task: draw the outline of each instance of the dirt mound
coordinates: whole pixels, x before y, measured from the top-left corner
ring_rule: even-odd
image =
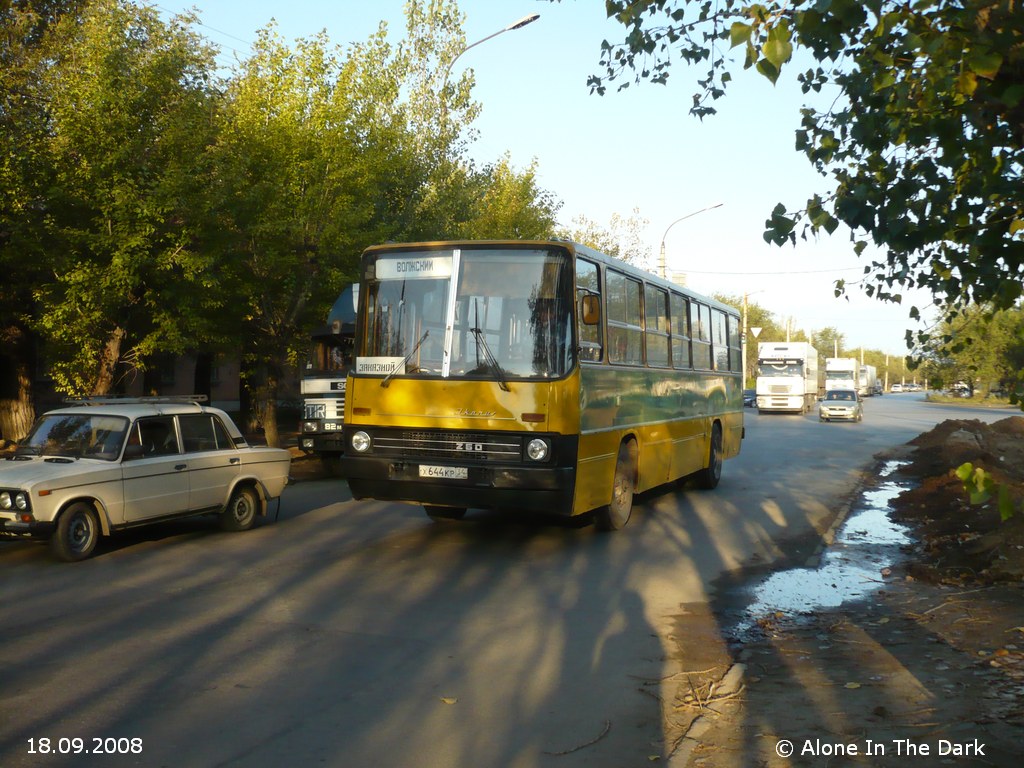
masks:
[[[894,517],[912,527],[923,544],[909,569],[914,577],[945,583],[1024,581],[1024,514],[1020,513],[1020,500],[1024,498],[1024,416],[1014,416],[992,424],[985,424],[976,420],[949,420],[912,440],[909,463],[899,471],[915,480],[915,487],[893,501]],[[994,501],[972,506],[954,470],[965,462],[982,467],[999,483],[1008,487],[1017,502],[1018,513],[1008,521],[1002,521]]]

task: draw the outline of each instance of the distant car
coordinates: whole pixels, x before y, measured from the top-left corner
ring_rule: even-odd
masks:
[[[819,404],[819,421],[846,420],[860,422],[863,417],[862,401],[855,390],[839,389],[834,389],[827,392],[824,398]]]
[[[754,407],[756,404],[756,389],[743,389],[743,403],[744,407]]]
[[[903,386],[897,383],[891,385],[890,392],[893,393],[899,393],[903,391]]]
[[[75,406],[44,413],[8,460],[0,462],[0,536],[48,539],[54,556],[66,561],[79,561],[91,556],[101,535],[179,517],[208,514],[217,515],[224,530],[239,531],[251,528],[257,515],[267,515],[268,501],[280,496],[287,482],[291,458],[289,450],[249,445],[224,411],[203,405],[198,398],[105,398],[79,401]]]

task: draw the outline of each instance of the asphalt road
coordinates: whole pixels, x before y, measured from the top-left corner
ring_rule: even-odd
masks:
[[[69,565],[51,560],[45,547],[25,542],[0,542],[0,766],[269,766],[295,765],[416,767],[481,766],[639,766],[667,754],[662,700],[671,701],[668,678],[675,672],[673,624],[682,604],[705,601],[716,578],[745,564],[778,562],[789,545],[824,533],[879,452],[905,442],[948,417],[997,420],[1013,413],[935,406],[910,393],[869,399],[862,424],[819,424],[815,415],[759,415],[747,408],[747,436],[740,457],[727,462],[717,491],[669,488],[640,497],[628,528],[612,535],[564,523],[472,512],[462,523],[433,523],[415,506],[351,501],[342,481],[303,482],[286,489],[278,520],[243,534],[220,533],[211,520],[192,520],[119,536],[88,561]],[[91,753],[65,757],[39,752],[45,738],[51,751],[78,749]]]

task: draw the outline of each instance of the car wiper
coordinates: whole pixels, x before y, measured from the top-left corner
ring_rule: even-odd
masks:
[[[483,349],[485,358],[487,362],[494,370],[498,378],[498,383],[501,389],[507,392],[511,391],[506,379],[506,374],[491,351],[483,331],[478,327],[474,327],[469,329],[473,334],[477,341],[478,347]]]
[[[405,366],[418,350],[429,334],[429,329],[424,332],[419,340],[410,351],[395,368],[382,379],[380,385],[382,387],[387,387],[391,378],[395,375],[400,368],[404,370]]]

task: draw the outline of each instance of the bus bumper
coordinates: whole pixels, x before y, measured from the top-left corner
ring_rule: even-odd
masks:
[[[340,475],[346,479],[354,499],[374,498],[379,500],[412,502],[428,505],[471,508],[513,510],[518,509],[568,516],[572,514],[576,471],[571,467],[525,467],[469,466],[467,479],[445,479],[423,478],[419,476],[419,463],[390,459],[346,455],[341,458]]]

